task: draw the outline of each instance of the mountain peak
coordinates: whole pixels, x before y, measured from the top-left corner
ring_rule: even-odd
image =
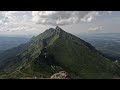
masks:
[[[95,50],[93,46],[77,37],[71,34],[66,32],[59,27],[57,26],[54,28],[50,28],[48,29],[44,32],[35,37],[33,37],[32,41],[29,42],[25,44],[23,44],[12,49],[5,51],[4,52],[0,54],[0,73],[0,79],[27,79],[41,79],[45,78],[58,79],[69,79],[67,78],[74,79],[111,79],[120,78],[120,70],[119,65],[102,56],[97,50]],[[18,70],[19,67],[19,72]]]
[[[63,29],[58,26],[54,27],[56,28],[50,28],[46,30],[49,32],[60,33],[64,31]]]
[[[56,26],[55,31],[58,33],[60,33],[64,31],[65,30],[63,30],[58,26]]]
[[[63,30],[58,26],[57,25],[55,29],[58,30]]]

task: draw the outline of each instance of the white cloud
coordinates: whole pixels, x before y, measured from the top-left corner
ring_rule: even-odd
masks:
[[[104,15],[109,14],[111,14],[111,11],[0,11],[0,22],[1,20],[0,24],[6,24],[13,23],[11,24],[16,23],[14,24],[19,23],[28,23],[32,21],[38,24],[40,24],[47,25],[45,24],[52,25],[67,25],[75,23],[78,23],[82,21],[83,22],[91,22],[91,21],[96,19],[96,16]]]
[[[59,25],[67,25],[80,22],[81,21],[86,22],[90,22],[95,19],[96,19],[96,15],[97,16],[108,14],[111,14],[111,11],[34,11],[32,12],[33,20],[32,18],[33,22],[34,22],[38,24],[42,24],[46,25],[44,24],[52,25],[56,25],[54,26]]]
[[[81,21],[87,22],[91,22],[94,18],[95,19],[98,14],[98,12],[94,11],[92,11],[87,14],[82,18],[81,17]]]
[[[57,25],[65,25],[75,23],[79,21],[79,17],[80,18],[84,17],[85,14],[89,12],[90,11],[83,11],[85,12],[81,11],[82,12],[78,11],[80,12],[76,11],[34,11],[36,12],[33,11],[32,13],[33,17],[33,21],[36,23],[40,24],[44,24]]]
[[[44,25],[48,25],[44,27],[46,27],[50,25],[57,26],[55,25],[65,26],[63,25],[68,25],[81,22],[91,22],[91,21],[96,19],[98,17],[96,16],[107,15],[111,14],[111,11],[98,11],[100,12],[96,11],[0,11],[0,33],[3,32],[13,32],[22,31],[20,32],[29,31],[34,31],[39,30],[39,31],[41,30],[39,26],[39,24]]]
[[[95,26],[97,27],[92,27],[87,30],[89,31],[102,31],[103,30],[103,26]]]
[[[7,23],[17,23],[24,22],[27,21],[25,22],[29,21],[28,22],[33,19],[32,18],[31,16],[32,16],[30,11],[0,11],[0,20],[4,23],[2,24]]]

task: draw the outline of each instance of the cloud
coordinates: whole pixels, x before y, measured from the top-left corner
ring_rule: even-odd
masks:
[[[0,11],[0,25],[4,24],[6,25],[10,23],[14,24],[15,22],[15,24],[18,23],[28,23],[33,21],[34,23],[46,25],[52,25],[54,26],[59,25],[63,26],[61,25],[66,25],[82,22],[90,22],[96,19],[97,16],[106,15],[112,14],[111,13],[111,11]]]
[[[27,31],[31,31],[31,30],[33,31],[40,30],[40,28],[38,24],[45,25],[49,25],[47,26],[51,25],[55,26],[58,25],[62,26],[64,25],[68,25],[81,22],[88,22],[88,23],[96,19],[98,16],[107,15],[111,14],[111,11],[0,11],[0,32],[12,32],[23,31],[21,32]]]
[[[4,23],[2,24],[7,23],[13,23],[13,24],[15,23],[26,22],[24,21],[29,22],[30,21],[32,17],[30,16],[32,16],[30,11],[0,11],[0,21]]]
[[[97,16],[106,15],[107,13],[107,15],[111,14],[111,11],[33,11],[32,13],[33,19],[32,17],[33,22],[37,23],[35,24],[40,24],[47,25],[45,24],[51,25],[55,25],[53,26],[60,25],[67,25],[82,22],[80,21],[85,22],[91,22],[91,21],[96,19]]]
[[[89,28],[88,31],[92,31],[93,32],[98,31],[102,31],[103,30],[103,26],[97,26],[95,27]]]
[[[92,11],[87,14],[82,18],[81,17],[81,21],[86,22],[90,22],[94,19],[95,19],[98,14],[98,12],[94,11]]]
[[[33,12],[29,11],[0,11],[0,33],[3,32],[9,32],[24,31],[31,30],[31,26],[32,24],[31,23],[32,21],[32,17],[31,13]]]
[[[46,29],[41,30],[43,29],[40,29],[46,27],[42,25],[38,25],[33,23],[18,23],[14,24],[10,23],[6,25],[5,24],[1,25],[0,26],[0,34],[3,33],[13,33],[13,32],[17,34],[22,33],[28,32],[37,33],[37,31],[43,32],[42,31]]]

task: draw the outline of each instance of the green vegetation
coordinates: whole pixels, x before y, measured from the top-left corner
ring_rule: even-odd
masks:
[[[5,71],[4,72],[0,74],[0,78],[6,78],[25,79],[29,79],[29,78],[33,79],[38,78],[36,79],[45,78],[49,78],[55,73],[63,70],[67,72],[73,80],[74,79],[106,79],[119,78],[120,76],[120,67],[118,63],[114,63],[108,59],[104,57],[92,46],[88,43],[80,39],[75,36],[64,31],[58,27],[55,29],[50,28],[50,29],[41,34],[36,37],[32,38],[30,42],[28,42],[25,46],[27,45],[28,46],[22,49],[14,56],[11,57],[12,62],[11,62],[6,58],[3,63],[2,67],[0,65],[1,71]],[[7,62],[8,63],[4,63],[6,60]]]

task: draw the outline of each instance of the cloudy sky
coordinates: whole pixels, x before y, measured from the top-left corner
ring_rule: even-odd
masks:
[[[107,33],[120,33],[120,11],[0,11],[0,35],[27,35],[25,36],[32,35],[36,35],[44,31],[49,28],[53,27],[54,28],[55,26],[59,26],[68,32],[75,34],[82,33],[92,33],[96,32]]]

